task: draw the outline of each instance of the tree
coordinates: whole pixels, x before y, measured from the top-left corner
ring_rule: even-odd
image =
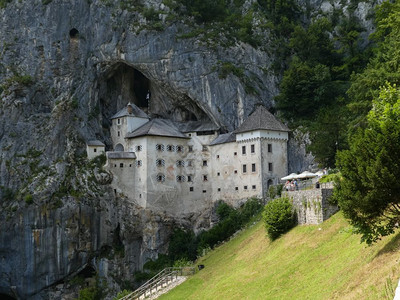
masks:
[[[373,107],[367,117],[367,127],[356,131],[349,140],[350,149],[338,153],[337,165],[341,171],[342,177],[335,192],[335,196],[344,214],[362,235],[362,240],[369,244],[377,241],[380,237],[391,234],[400,223],[400,89],[395,86],[388,85],[380,90],[380,96],[373,101]]]
[[[372,99],[377,97],[379,93],[379,88],[387,82],[394,84],[400,84],[400,55],[399,51],[400,47],[400,1],[390,2],[386,1],[376,8],[376,18],[377,30],[371,37],[376,44],[374,51],[374,57],[370,60],[368,65],[363,72],[352,75],[352,84],[347,93],[351,99],[350,108],[352,112],[356,117],[354,123],[358,126],[365,117],[371,108]]]
[[[281,197],[268,202],[264,209],[263,214],[263,218],[268,235],[271,240],[274,240],[290,229],[296,224],[296,220],[292,204],[287,197]]]

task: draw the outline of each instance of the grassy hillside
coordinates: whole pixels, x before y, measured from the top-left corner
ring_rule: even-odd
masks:
[[[198,263],[204,264],[205,268],[179,286],[159,299],[316,299],[393,299],[387,296],[388,285],[394,289],[400,276],[399,256],[400,232],[393,236],[384,239],[370,247],[360,243],[360,236],[352,234],[352,228],[344,219],[342,215],[338,213],[323,224],[319,225],[298,226],[279,239],[271,243],[266,236],[262,222],[242,232],[231,241],[222,245],[201,259]]]

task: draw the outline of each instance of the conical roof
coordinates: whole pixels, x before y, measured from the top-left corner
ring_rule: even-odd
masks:
[[[240,133],[262,129],[267,130],[283,131],[286,132],[290,131],[288,127],[281,122],[263,106],[259,105],[253,113],[233,132]]]

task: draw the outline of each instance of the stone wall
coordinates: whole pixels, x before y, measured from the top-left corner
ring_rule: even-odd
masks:
[[[315,189],[295,191],[284,192],[292,201],[297,213],[298,224],[317,224],[321,223],[326,220],[332,215],[338,211],[338,207],[336,205],[332,205],[327,201],[331,196],[334,190],[330,188],[328,189]]]

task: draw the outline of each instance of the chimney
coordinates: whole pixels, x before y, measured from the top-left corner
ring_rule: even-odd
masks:
[[[133,108],[130,102],[129,104],[128,102],[127,107],[127,112],[130,114],[134,113],[133,112]]]

